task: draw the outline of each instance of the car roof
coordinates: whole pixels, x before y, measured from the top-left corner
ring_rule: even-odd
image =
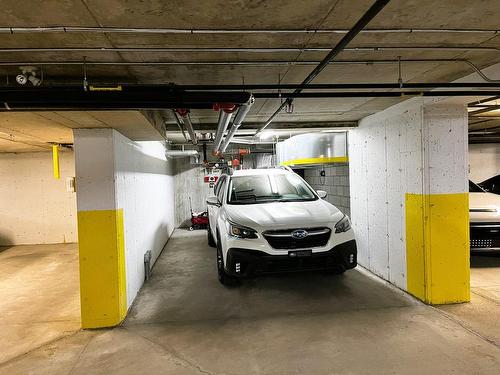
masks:
[[[264,175],[279,174],[283,174],[292,173],[288,171],[288,170],[280,168],[272,168],[264,169],[266,168],[263,168],[259,169],[249,169],[235,170],[232,175],[233,176],[243,176]]]

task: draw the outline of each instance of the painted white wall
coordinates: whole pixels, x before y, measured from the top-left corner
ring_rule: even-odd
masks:
[[[70,151],[59,152],[60,158],[60,170],[61,178],[58,180],[53,177],[52,152],[16,153],[0,153],[0,245],[35,244],[42,244],[72,242],[77,242],[76,198],[76,194],[66,190],[66,177],[74,177],[74,154]]]
[[[160,142],[133,142],[114,130],[113,134],[115,173],[116,207],[123,208],[124,216],[126,259],[127,294],[128,306],[130,306],[142,285],[144,281],[144,254],[151,249],[153,261],[157,259],[175,227],[174,180],[172,173],[172,163],[167,161],[165,157],[165,146]]]
[[[405,193],[428,194],[467,192],[467,113],[464,104],[440,104],[438,99],[414,99],[397,105],[361,120],[358,128],[350,131],[349,137],[351,208],[351,217],[358,244],[358,261],[362,265],[378,275],[401,288],[406,290],[405,197]]]
[[[469,161],[470,165],[469,170],[469,176],[471,180],[477,183],[481,182],[493,176],[500,174],[500,144],[471,144],[469,147]]]
[[[78,206],[78,211],[91,210],[124,209],[124,231],[126,264],[127,298],[128,307],[130,307],[144,281],[144,254],[150,249],[154,263],[175,228],[174,201],[174,178],[172,174],[172,163],[165,158],[165,148],[163,142],[134,142],[112,129],[75,129],[74,134],[75,141]]]

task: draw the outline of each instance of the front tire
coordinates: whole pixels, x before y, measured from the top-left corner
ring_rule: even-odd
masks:
[[[238,281],[238,279],[227,274],[224,267],[224,263],[221,245],[220,238],[218,238],[217,247],[217,265],[218,279],[220,283],[226,286],[228,286],[237,285]]]

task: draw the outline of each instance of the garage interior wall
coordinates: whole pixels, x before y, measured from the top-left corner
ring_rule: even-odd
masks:
[[[469,176],[472,181],[478,183],[496,175],[500,174],[500,144],[491,143],[493,144],[473,144],[469,145]]]
[[[152,263],[156,260],[175,227],[174,202],[174,180],[171,162],[166,160],[164,143],[158,142],[133,142],[113,129],[78,129],[74,131],[77,187],[78,220],[82,322],[83,328],[93,328],[117,325],[122,321],[144,281],[145,276],[144,256],[147,251],[151,251]]]
[[[351,202],[352,222],[357,238],[359,263],[381,277],[426,302],[435,304],[469,301],[469,247],[467,167],[468,163],[467,142],[467,113],[465,105],[439,103],[439,99],[431,100],[418,98],[394,106],[360,121],[359,127],[349,132],[349,139]]]
[[[350,199],[349,176],[349,165],[346,163],[339,163],[341,164],[327,165],[320,168],[309,168],[305,170],[305,180],[316,190],[323,190],[327,192],[326,200],[334,205],[346,215],[350,216]],[[325,176],[320,175],[321,170],[325,172]]]
[[[11,153],[0,153],[0,245],[39,244],[77,242],[76,201],[76,193],[68,192],[66,186],[66,177],[74,177],[74,155],[72,151],[59,151],[60,179],[54,179],[53,174],[52,152]]]
[[[207,210],[206,200],[213,191],[209,188],[209,184],[204,182],[204,172],[202,167],[198,164],[193,164],[190,158],[183,158],[174,159],[175,170],[175,189],[176,193],[175,208],[175,222],[177,227],[186,227],[190,226],[190,207],[189,198],[191,198],[192,208],[194,212],[201,212]]]

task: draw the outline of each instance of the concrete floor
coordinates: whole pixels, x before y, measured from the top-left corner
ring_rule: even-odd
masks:
[[[471,303],[467,304],[448,305],[438,307],[443,311],[458,321],[465,327],[472,330],[485,339],[500,347],[500,254],[471,255]]]
[[[78,258],[77,244],[60,244],[58,245],[33,245],[17,246],[0,248],[0,363],[10,360],[45,344],[74,332],[80,329],[80,312]]]
[[[152,279],[142,289],[123,326],[113,329],[78,332],[0,364],[0,374],[132,374],[141,373],[158,374],[373,374],[419,374],[426,373],[449,374],[497,374],[500,367],[500,349],[498,344],[467,326],[452,312],[423,305],[402,292],[371,276],[361,269],[348,272],[344,275],[302,274],[248,280],[240,288],[225,288],[219,285],[216,278],[214,249],[207,247],[204,233],[177,230],[155,266]],[[489,316],[499,315],[498,303]]]

